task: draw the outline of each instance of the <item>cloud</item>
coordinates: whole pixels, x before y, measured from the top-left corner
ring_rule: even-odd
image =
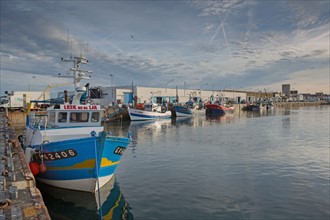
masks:
[[[322,25],[329,22],[329,20],[324,18],[329,17],[329,2],[325,1],[287,1],[283,2],[283,8],[289,12],[288,20],[293,24],[291,25],[298,29],[307,29],[314,26],[315,25]]]
[[[242,0],[222,1],[205,0],[200,0],[198,1],[192,1],[192,4],[196,7],[201,10],[200,16],[211,16],[224,14],[228,12],[229,11],[234,10],[236,11],[246,7],[246,1]]]
[[[254,85],[269,84],[273,81],[279,83],[289,79],[292,74],[314,66],[317,70],[328,66],[329,52],[329,28],[328,1],[318,1],[314,4],[305,1],[293,2],[274,1],[270,2],[258,1],[154,1],[124,2],[114,1],[81,2],[77,5],[75,1],[43,2],[24,1],[20,2],[1,1],[1,48],[0,55],[2,72],[20,72],[24,75],[33,74],[56,77],[59,72],[65,73],[70,64],[60,63],[60,58],[67,56],[70,48],[73,55],[85,54],[90,61],[87,68],[94,70],[93,85],[109,86],[111,73],[115,75],[114,81],[116,85],[129,84],[133,81],[141,85],[161,85],[170,78],[175,78],[177,83],[186,81],[188,85],[198,87],[201,82],[214,83],[220,88],[229,84],[242,86],[246,84]],[[2,85],[13,83],[2,75]],[[68,28],[70,32],[70,41],[68,41]]]

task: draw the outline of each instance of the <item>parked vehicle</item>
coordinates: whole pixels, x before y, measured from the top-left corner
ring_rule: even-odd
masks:
[[[45,93],[42,95],[42,94],[43,92],[35,91],[6,91],[7,96],[3,97],[0,100],[0,111],[5,111],[7,110],[12,111],[19,110],[23,111],[27,108],[29,103],[33,100],[38,100],[36,99],[41,98],[40,101],[51,98],[50,97],[50,93],[48,92]],[[31,106],[32,111],[33,109],[37,109],[38,107],[37,103],[35,101],[35,105]],[[44,96],[42,97],[39,96],[43,95],[41,96]]]

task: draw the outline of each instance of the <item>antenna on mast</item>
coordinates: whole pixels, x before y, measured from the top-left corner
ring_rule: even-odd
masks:
[[[73,57],[72,53],[73,47],[73,43],[71,39],[70,38],[70,31],[71,30],[67,29],[67,48],[68,46],[67,51],[68,49],[67,53],[67,57],[70,59],[74,58]]]
[[[82,57],[82,45],[80,41],[80,57]]]
[[[70,42],[69,29],[67,29],[67,57],[70,57]]]

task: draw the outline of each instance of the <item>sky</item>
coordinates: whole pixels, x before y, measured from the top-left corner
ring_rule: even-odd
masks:
[[[91,86],[127,86],[133,83],[141,86],[211,90],[235,89],[240,90],[281,92],[281,84],[291,84],[291,89],[304,93],[312,93],[319,92],[330,93],[329,88],[329,18],[330,4],[328,0],[271,0],[243,1],[239,0],[221,1],[209,1],[205,0],[189,1],[181,0],[89,1],[70,0],[30,1],[1,0],[0,40],[0,96],[6,91],[40,91],[51,85],[61,84],[71,82],[70,78],[58,77],[59,72],[63,76],[68,75],[69,64],[61,62],[62,57],[77,56],[81,54],[88,58],[89,62],[83,69],[93,70]]]

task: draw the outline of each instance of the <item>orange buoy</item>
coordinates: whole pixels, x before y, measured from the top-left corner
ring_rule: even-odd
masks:
[[[34,176],[38,174],[40,170],[39,169],[39,164],[36,162],[30,162],[29,165],[31,171]]]
[[[42,163],[39,165],[39,169],[41,173],[42,173],[46,172],[47,168],[45,164],[46,163]]]

